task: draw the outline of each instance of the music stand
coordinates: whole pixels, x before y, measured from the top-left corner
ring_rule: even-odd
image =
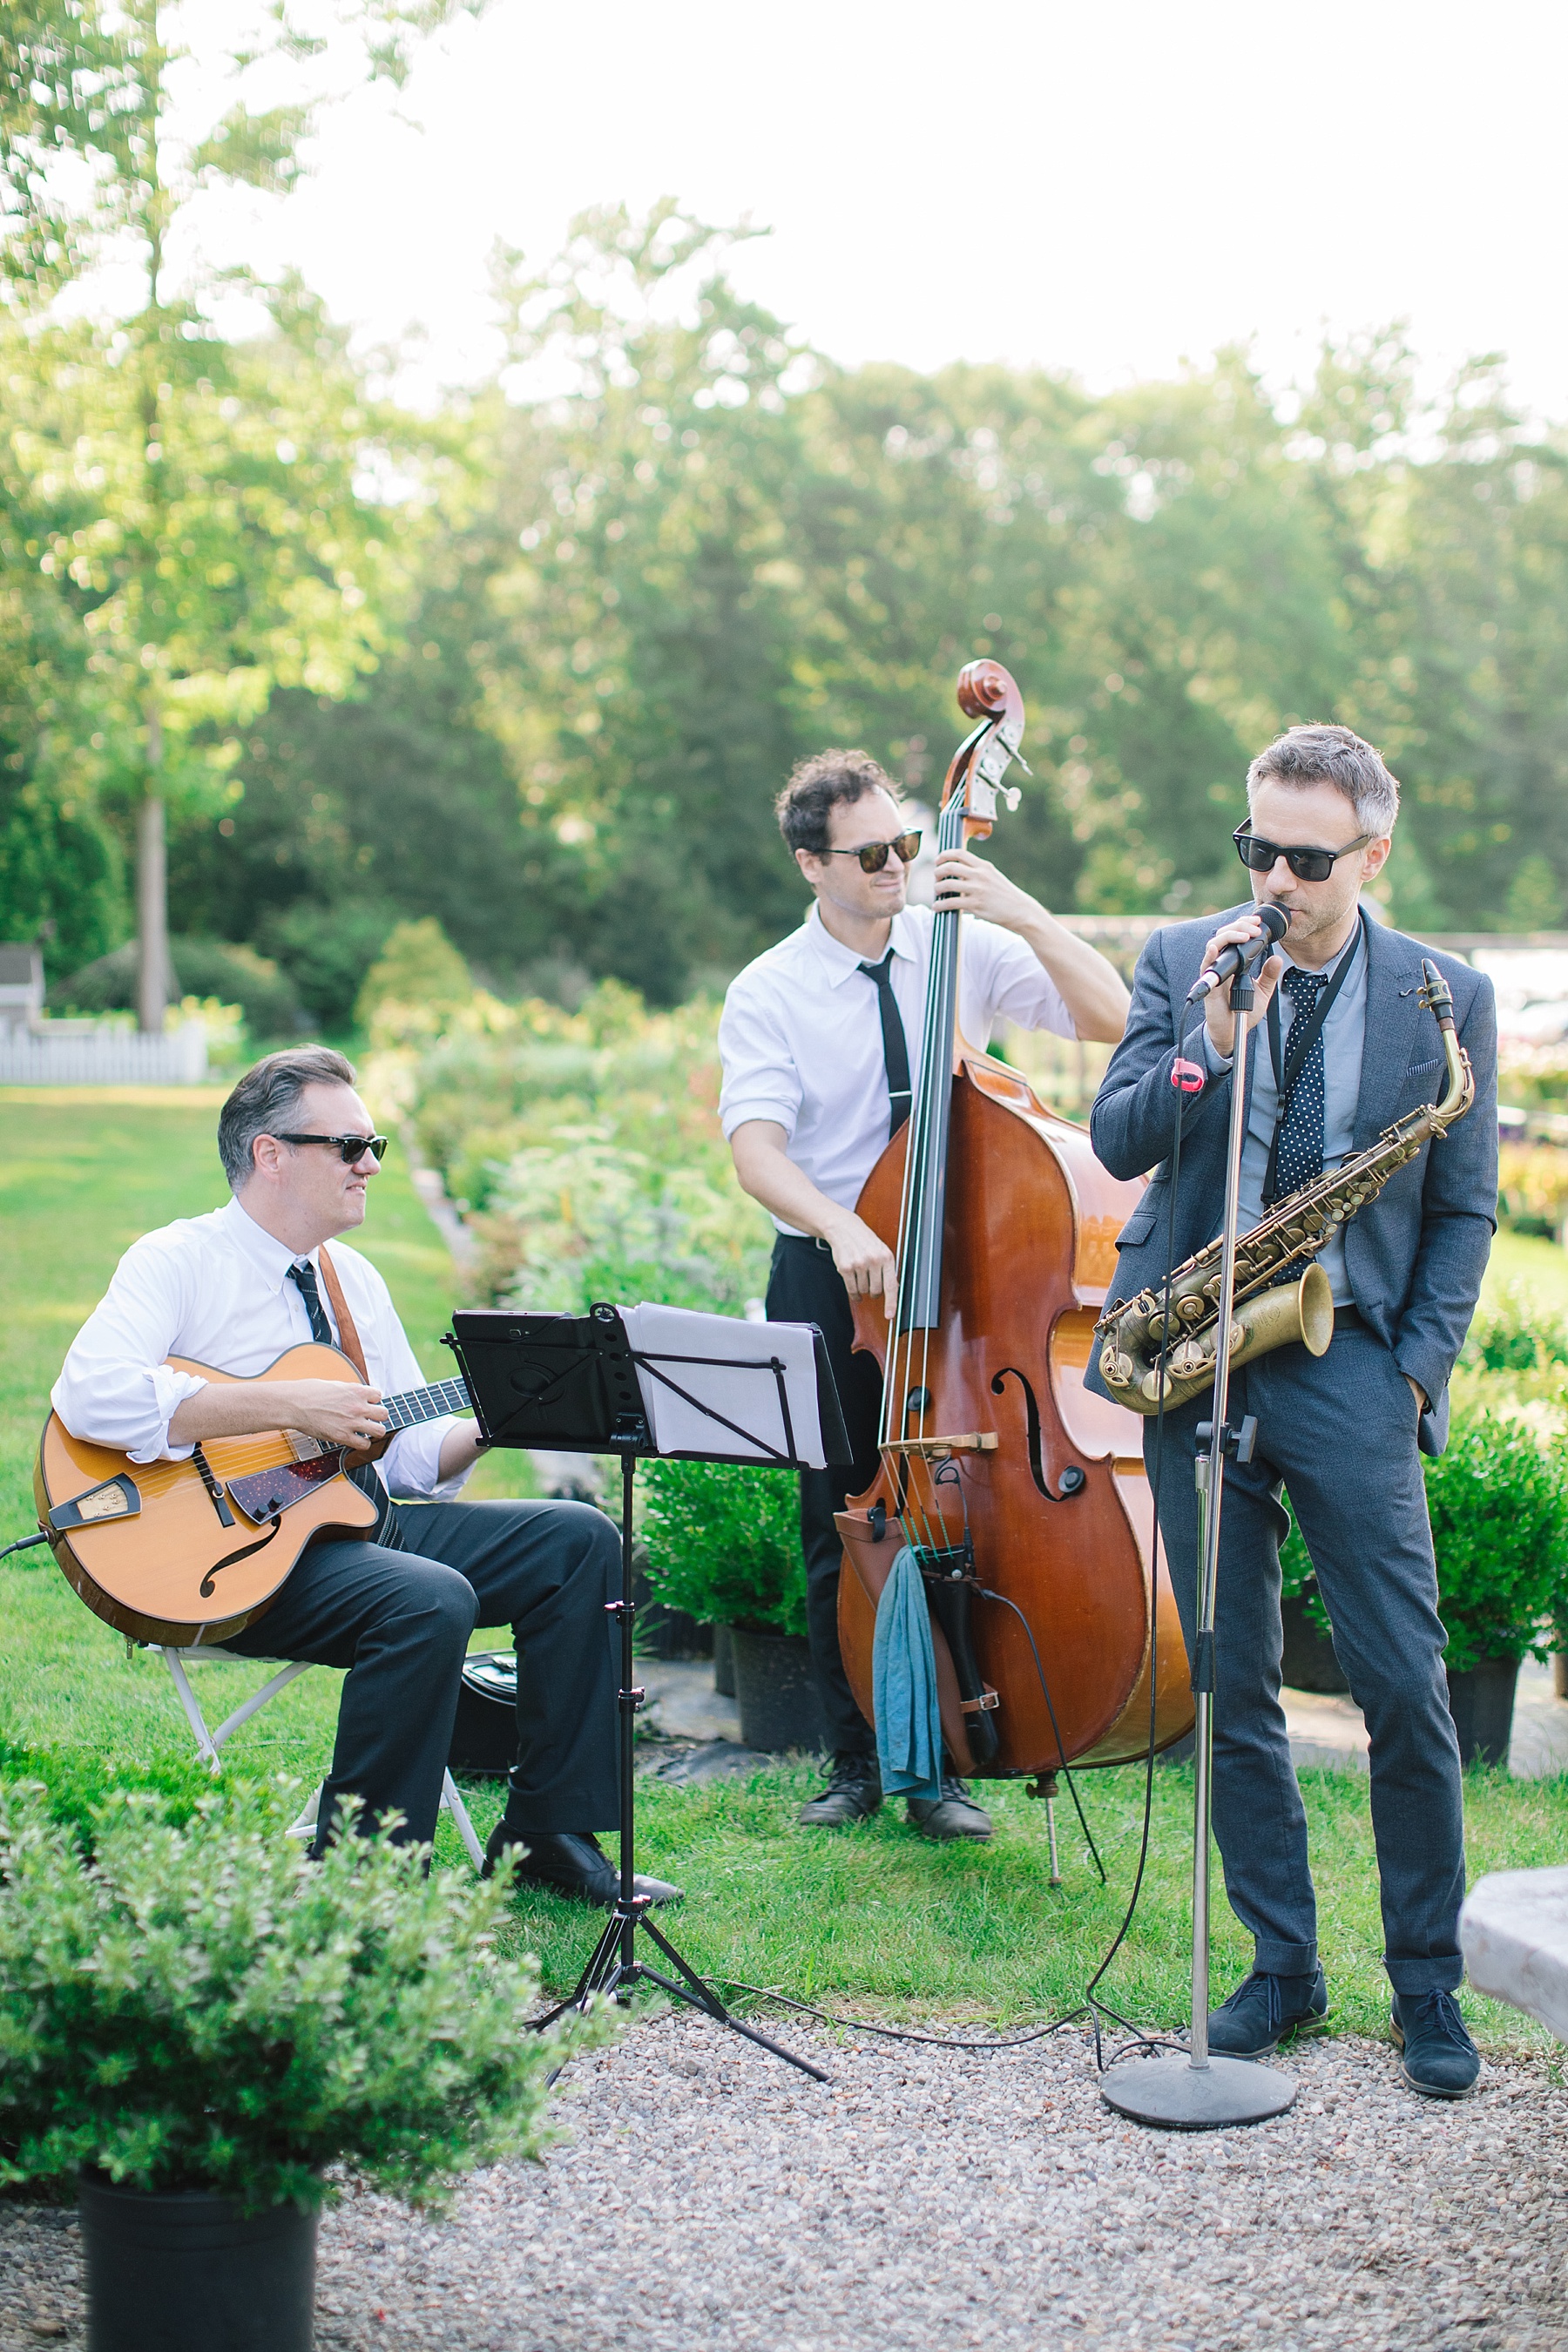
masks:
[[[796,1469],[850,1462],[850,1451],[821,1333],[812,1326],[756,1326],[730,1318],[595,1303],[586,1317],[481,1309],[456,1312],[447,1339],[466,1381],[486,1445],[616,1454],[622,1464],[621,1594],[606,1607],[619,1623],[621,1677],[619,1695],[620,1886],[608,1921],[565,2008],[583,2005],[595,1991],[615,1997],[639,1982],[654,1985],[821,2082],[826,2074],[734,2015],[658,1927],[635,1887],[635,1717],[646,1693],[634,1684],[633,1502],[636,1462],[658,1455]],[[672,1328],[687,1345],[633,1347],[633,1318]],[[655,1423],[663,1416],[670,1436],[693,1436],[711,1429],[719,1442],[710,1446],[656,1443]],[[639,1928],[679,1975],[672,1976],[637,1958]],[[730,1412],[700,1392],[720,1372]],[[797,1433],[805,1433],[806,1451],[797,1451]],[[761,1426],[748,1429],[742,1411]]]

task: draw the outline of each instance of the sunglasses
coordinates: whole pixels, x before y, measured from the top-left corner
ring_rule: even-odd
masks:
[[[1239,857],[1249,870],[1260,873],[1269,871],[1277,860],[1283,856],[1291,873],[1300,879],[1314,881],[1327,880],[1339,859],[1363,848],[1377,836],[1363,835],[1337,851],[1305,845],[1284,846],[1254,835],[1243,825],[1233,835]]]
[[[922,837],[921,830],[904,832],[889,842],[864,845],[857,849],[832,849],[827,855],[858,857],[863,870],[869,874],[883,871],[890,853],[896,854],[902,864],[910,865],[918,856]]]
[[[304,1133],[280,1134],[276,1139],[293,1145],[319,1144],[338,1150],[345,1165],[353,1166],[369,1151],[380,1164],[388,1147],[388,1138],[383,1135],[321,1135]]]

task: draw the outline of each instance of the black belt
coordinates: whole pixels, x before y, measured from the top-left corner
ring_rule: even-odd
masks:
[[[1370,1328],[1361,1311],[1354,1304],[1337,1307],[1334,1311],[1333,1325],[1336,1333],[1351,1329],[1366,1329]]]

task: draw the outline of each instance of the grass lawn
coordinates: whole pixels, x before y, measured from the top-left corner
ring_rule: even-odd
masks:
[[[1110,1882],[1101,1890],[1076,1835],[1064,1835],[1064,1888],[1047,1888],[1043,1812],[1016,1784],[987,1788],[998,1834],[986,1849],[936,1849],[913,1835],[892,1807],[853,1835],[811,1836],[794,1826],[794,1810],[815,1776],[781,1768],[751,1782],[690,1792],[650,1784],[641,1805],[643,1865],[682,1883],[690,1896],[677,1932],[699,1967],[836,2006],[1006,2021],[1073,2006],[1121,1917],[1135,1867],[1144,1790],[1141,1769],[1087,1775],[1079,1785]],[[225,1196],[214,1147],[216,1090],[0,1089],[0,1527],[5,1540],[32,1528],[31,1459],[59,1359],[126,1245],[148,1227],[217,1205]],[[1,1567],[0,1737],[132,1764],[188,1759],[191,1746],[161,1661],[126,1647],[77,1602],[44,1551]],[[1304,1773],[1336,2024],[1379,2032],[1386,2020],[1366,1782],[1360,1775]],[[1169,2029],[1187,2016],[1186,1906],[1191,1773],[1157,1770],[1151,1865],[1139,1916],[1102,1990],[1124,2014]],[[386,1275],[426,1371],[435,1377],[449,1360],[438,1342],[453,1297],[450,1264],[394,1149],[375,1185],[362,1245]],[[1478,1770],[1467,1791],[1471,1872],[1558,1863],[1568,1850],[1568,1781],[1521,1783]],[[321,1669],[302,1677],[227,1749],[230,1773],[319,1779],[331,1746],[340,1677]],[[595,1924],[580,1911],[547,1900],[517,1906],[516,1940],[540,1951],[551,1983],[569,1983],[587,1952]],[[1502,1237],[1494,1271],[1568,1310],[1568,1255],[1551,1244]],[[213,1659],[195,1684],[212,1721],[267,1677],[265,1666]],[[1542,2038],[1515,2012],[1470,1998],[1476,2029],[1494,2045]],[[1226,1986],[1246,1965],[1245,1939],[1221,1902],[1214,1941],[1216,1981]],[[500,1786],[478,1783],[468,1799],[481,1837],[499,1813]],[[481,1466],[489,1492],[517,1491],[518,1459],[498,1456]],[[443,1823],[437,1858],[458,1864],[456,1839]]]

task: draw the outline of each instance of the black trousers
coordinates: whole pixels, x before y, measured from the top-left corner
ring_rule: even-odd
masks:
[[[833,1518],[849,1495],[864,1491],[876,1474],[882,1383],[879,1369],[869,1354],[853,1352],[853,1317],[847,1294],[829,1251],[811,1238],[782,1235],[776,1238],[766,1297],[766,1311],[771,1319],[816,1323],[823,1333],[855,1460],[852,1467],[803,1471],[800,1480],[802,1543],[807,1579],[808,1634],[813,1667],[830,1746],[837,1754],[873,1755],[876,1738],[851,1694],[841,1659],[837,1626],[837,1597],[843,1551]]]
[[[516,1827],[542,1831],[608,1831],[618,1827],[614,1620],[605,1608],[619,1589],[619,1536],[605,1515],[579,1502],[495,1501],[394,1505],[402,1549],[356,1538],[321,1537],[308,1547],[267,1616],[224,1645],[231,1651],[346,1668],[332,1765],[323,1790],[317,1845],[330,1833],[337,1800],[348,1793],[362,1799],[367,1826],[393,1809],[404,1816],[396,1839],[427,1841],[434,1835],[465,1654],[476,1625],[510,1625],[517,1652],[519,1752],[507,1813]]]

